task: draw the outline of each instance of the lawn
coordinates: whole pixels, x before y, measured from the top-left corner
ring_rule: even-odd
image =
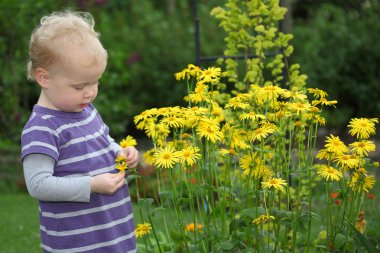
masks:
[[[24,193],[15,193],[13,194],[2,194],[0,197],[0,215],[3,219],[0,219],[0,236],[1,240],[0,247],[0,252],[9,253],[30,253],[41,252],[40,246],[38,214],[38,202]]]
[[[37,253],[41,252],[40,243],[38,212],[38,202],[32,198],[26,193],[4,193],[0,195],[0,217],[4,217],[0,221],[0,253]],[[133,207],[135,218],[135,223],[137,224],[141,222],[139,209],[137,204],[134,203],[134,207]],[[153,222],[159,227],[164,227],[159,224],[163,222],[160,217],[153,217]],[[166,211],[164,216],[171,217],[171,212]],[[137,243],[143,243],[142,239],[138,239]],[[145,211],[141,213],[145,216],[146,212]]]
[[[9,253],[34,253],[41,252],[38,224],[38,205],[37,201],[33,199],[25,193],[10,193],[0,195],[0,216],[4,218],[0,220],[0,236],[1,240],[0,247],[0,252]],[[368,223],[367,230],[367,236],[370,237],[373,243],[379,243],[380,237],[379,226],[380,228],[380,221],[378,220],[379,204],[379,199],[377,198],[367,202],[365,208],[367,211],[367,219]],[[162,220],[160,219],[158,214],[153,220],[156,228],[163,228]],[[140,219],[140,213],[137,205],[135,203],[134,209],[136,224],[141,222]],[[379,193],[379,184],[377,184],[374,192]],[[165,216],[171,217],[171,212],[165,211]],[[138,243],[142,244],[144,242],[139,239]]]

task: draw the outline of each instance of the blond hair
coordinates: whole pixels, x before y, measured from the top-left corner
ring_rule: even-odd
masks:
[[[32,33],[29,45],[29,61],[27,67],[28,78],[35,81],[34,73],[37,68],[43,68],[48,70],[54,65],[58,63],[62,63],[69,58],[65,55],[72,46],[82,46],[83,50],[94,56],[97,62],[101,61],[105,64],[107,57],[107,52],[103,47],[99,40],[99,34],[94,29],[95,23],[91,13],[81,12],[65,11],[63,12],[55,12],[42,18],[38,27]]]

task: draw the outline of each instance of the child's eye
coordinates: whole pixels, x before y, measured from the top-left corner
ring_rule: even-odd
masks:
[[[75,90],[83,90],[85,86],[84,85],[81,85],[77,86],[73,86]]]

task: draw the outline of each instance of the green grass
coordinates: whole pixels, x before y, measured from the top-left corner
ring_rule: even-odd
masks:
[[[38,212],[38,202],[25,193],[17,192],[19,193],[2,193],[0,196],[0,221],[0,253],[39,253],[42,251],[40,247],[39,221]],[[143,222],[150,222],[146,220],[141,221],[141,216],[137,204],[134,203],[133,209],[135,218],[135,224]],[[152,218],[156,227],[163,228],[162,219],[157,216]],[[166,210],[164,215],[168,217],[173,217],[171,211]],[[146,211],[143,210],[144,217],[146,217]],[[142,243],[141,238],[137,242]]]
[[[5,253],[33,253],[41,252],[39,230],[38,209],[38,205],[37,201],[33,199],[26,194],[22,193],[18,193],[16,194],[2,194],[0,197],[0,236],[1,240],[0,247],[0,252]]]
[[[38,205],[37,201],[33,199],[26,193],[17,192],[19,193],[4,193],[0,195],[0,220],[0,253],[36,253],[41,252],[39,231],[38,210]],[[380,222],[378,218],[378,213],[380,209],[380,184],[376,184],[375,190],[371,191],[377,195],[376,199],[366,201],[364,209],[366,213],[368,225],[366,235],[374,245],[378,245],[380,238]],[[165,216],[168,223],[169,230],[176,224],[175,215],[173,210],[165,210],[163,211],[158,211],[152,219],[155,228],[165,231],[163,221],[161,214]],[[150,222],[147,220],[141,220],[141,216],[139,210],[138,205],[134,202],[134,212],[136,225],[142,222]],[[146,206],[142,205],[142,212],[144,219],[147,217]],[[184,215],[187,222],[191,222],[188,211]],[[142,244],[143,242],[140,238],[137,243]]]

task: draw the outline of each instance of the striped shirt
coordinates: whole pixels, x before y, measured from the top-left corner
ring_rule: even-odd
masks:
[[[88,203],[82,202],[57,202],[39,201],[40,230],[43,252],[67,253],[78,252],[89,252],[93,253],[100,252],[136,252],[136,243],[132,207],[127,184],[112,195],[92,194]],[[69,177],[92,176],[104,173],[117,173],[115,166],[115,157],[120,148],[109,135],[109,130],[96,110],[92,105],[86,107],[82,112],[76,113],[57,111],[35,105],[32,113],[22,133],[21,143],[22,149],[21,159],[30,154],[43,154],[52,157],[56,162],[53,176],[60,177]]]

